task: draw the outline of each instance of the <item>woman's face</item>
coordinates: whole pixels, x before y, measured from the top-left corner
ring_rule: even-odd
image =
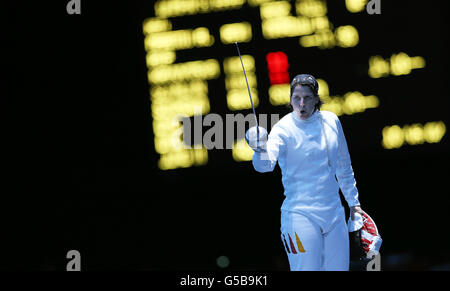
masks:
[[[295,88],[291,97],[291,101],[290,102],[294,110],[294,112],[300,119],[304,120],[310,117],[314,113],[315,106],[318,102],[318,97],[316,97],[310,87],[306,86],[299,85],[295,87]]]

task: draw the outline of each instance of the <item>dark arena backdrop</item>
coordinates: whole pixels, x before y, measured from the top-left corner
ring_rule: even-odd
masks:
[[[271,173],[258,173],[252,167],[250,151],[233,119],[248,117],[245,129],[251,126],[253,116],[235,42],[239,44],[257,113],[268,117],[267,129],[289,111],[289,82],[296,74],[309,73],[318,78],[323,109],[336,113],[342,122],[350,153],[362,207],[375,221],[382,237],[381,270],[441,270],[450,268],[449,235],[447,228],[449,194],[449,59],[448,6],[445,1],[371,1],[370,8],[365,0],[250,0],[68,1],[12,1],[2,5],[1,44],[1,139],[1,270],[66,270],[68,250],[79,250],[82,270],[288,270],[289,266],[280,237],[280,208],[284,197],[279,166]],[[212,147],[203,142],[208,138],[215,143]]]

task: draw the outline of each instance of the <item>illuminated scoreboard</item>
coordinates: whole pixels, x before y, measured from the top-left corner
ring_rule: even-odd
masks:
[[[400,78],[406,75],[411,76],[427,68],[427,57],[408,50],[407,46],[399,48],[395,47],[369,50],[363,43],[369,38],[363,34],[365,24],[357,19],[374,17],[366,12],[367,0],[348,0],[336,1],[314,0],[275,1],[265,0],[164,0],[154,2],[152,11],[143,23],[144,41],[151,108],[155,151],[159,156],[158,167],[163,170],[207,165],[210,151],[216,149],[230,149],[229,160],[235,162],[250,161],[253,151],[246,145],[242,133],[225,142],[225,146],[212,147],[205,144],[201,138],[194,137],[190,144],[186,144],[186,120],[196,129],[196,125],[216,125],[227,116],[242,116],[251,112],[251,107],[247,86],[234,42],[239,43],[251,93],[257,112],[282,113],[289,102],[290,80],[295,74],[310,73],[318,78],[320,98],[325,102],[321,110],[329,110],[340,116],[354,116],[355,120],[365,113],[378,110],[382,107],[385,93],[371,85],[375,80]],[[375,146],[386,150],[426,143],[440,143],[446,132],[446,123],[437,115],[434,120],[416,121],[411,115],[408,123],[397,124],[388,122],[374,129],[380,137]],[[216,131],[215,139],[225,139],[220,136],[224,131]],[[271,120],[271,126],[276,122],[276,118]],[[383,35],[379,35],[379,41],[383,41]]]

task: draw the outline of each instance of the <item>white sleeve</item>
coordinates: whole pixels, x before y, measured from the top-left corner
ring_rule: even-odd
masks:
[[[359,200],[359,194],[356,185],[356,183],[349,153],[348,148],[342,126],[338,118],[336,120],[338,131],[338,152],[336,164],[336,176],[341,190],[349,206],[350,207],[360,205]]]
[[[262,173],[267,172],[273,171],[274,168],[281,153],[285,152],[286,144],[286,140],[287,136],[283,130],[278,126],[272,127],[272,129],[268,137],[266,151],[262,152],[254,152],[252,163],[255,170]]]

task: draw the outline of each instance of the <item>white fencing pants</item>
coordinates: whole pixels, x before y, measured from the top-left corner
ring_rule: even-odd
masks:
[[[348,271],[349,267],[349,237],[348,230],[344,215],[337,221],[332,229],[324,234],[321,227],[311,219],[304,215],[298,213],[286,211],[282,211],[281,218],[281,239],[288,256],[291,271]]]

